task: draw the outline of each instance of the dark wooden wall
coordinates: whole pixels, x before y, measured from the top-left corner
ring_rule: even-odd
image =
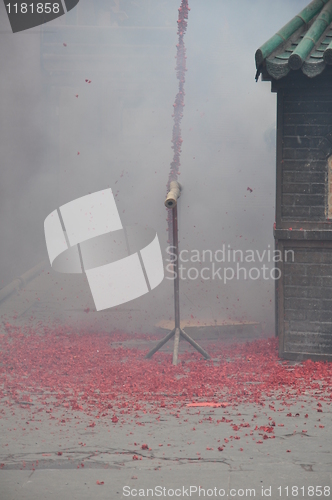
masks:
[[[271,86],[277,93],[277,179],[276,224],[275,235],[277,248],[283,252],[290,249],[294,251],[294,258],[279,264],[281,277],[276,284],[277,333],[279,337],[279,352],[281,356],[290,359],[332,359],[332,222],[327,219],[328,173],[327,157],[332,154],[332,82],[330,73],[310,80],[301,73],[279,83],[275,82]]]
[[[332,132],[332,93],[290,92],[284,91],[282,96],[284,113],[283,120],[282,167],[282,185],[281,216],[282,220],[303,220],[318,221],[325,220],[325,206],[327,175],[327,165],[325,151],[321,149],[322,140]]]
[[[278,248],[282,250],[289,249],[294,250],[294,260],[282,263],[282,277],[279,283],[278,297],[279,307],[279,321],[280,355],[287,358],[294,359],[301,357],[316,357],[317,355],[332,358],[332,241],[322,241],[278,240]]]

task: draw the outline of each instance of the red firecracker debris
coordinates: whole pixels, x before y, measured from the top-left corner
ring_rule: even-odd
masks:
[[[213,346],[214,360],[202,363],[199,353],[188,351],[181,356],[185,363],[174,367],[170,362],[170,353],[158,352],[150,361],[144,358],[147,350],[131,349],[120,343],[133,337],[122,332],[91,332],[81,329],[79,333],[69,325],[58,326],[18,327],[4,321],[5,334],[1,339],[0,396],[9,405],[19,402],[26,410],[33,400],[33,412],[43,411],[52,419],[56,415],[61,426],[66,424],[68,420],[56,414],[57,408],[86,413],[90,427],[99,418],[116,425],[122,419],[135,417],[136,425],[140,424],[139,418],[144,412],[158,415],[162,412],[174,413],[174,407],[183,406],[186,411],[204,411],[198,405],[197,409],[184,406],[199,403],[211,408],[219,401],[227,400],[227,405],[252,404],[264,406],[273,395],[276,410],[281,411],[277,404],[281,404],[285,415],[294,400],[294,394],[307,394],[321,404],[317,409],[324,410],[323,403],[331,403],[331,392],[321,390],[332,386],[332,364],[308,360],[294,366],[290,371],[288,362],[281,362],[278,356],[278,342],[276,338],[256,340],[249,343],[227,344],[217,340]],[[247,425],[222,416],[218,421],[219,425],[229,424],[241,428]],[[271,436],[275,427],[272,420],[257,431]],[[151,340],[156,338],[138,333],[136,338]],[[276,427],[283,427],[276,418]]]

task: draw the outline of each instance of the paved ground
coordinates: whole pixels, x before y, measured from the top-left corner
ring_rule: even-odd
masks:
[[[77,499],[103,499],[145,497],[212,498],[294,498],[331,498],[332,474],[331,441],[332,432],[331,405],[324,401],[317,412],[317,399],[310,394],[303,393],[297,396],[287,396],[288,406],[283,405],[281,400],[272,395],[266,399],[265,406],[258,404],[244,404],[221,407],[188,407],[183,403],[155,410],[153,404],[144,411],[122,415],[115,424],[110,417],[94,418],[80,411],[76,412],[49,399],[50,408],[39,409],[36,394],[28,405],[3,399],[0,408],[0,469],[0,500]]]

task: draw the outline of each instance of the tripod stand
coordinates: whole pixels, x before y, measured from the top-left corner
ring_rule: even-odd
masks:
[[[180,328],[180,312],[179,293],[178,250],[178,227],[177,204],[177,199],[179,198],[181,191],[181,186],[175,181],[170,182],[170,189],[165,202],[166,207],[172,209],[172,217],[173,223],[172,225],[173,247],[174,262],[173,260],[174,280],[174,298],[175,320],[175,328],[170,332],[152,349],[149,352],[146,356],[146,358],[151,358],[155,352],[156,352],[174,336],[173,365],[177,365],[178,359],[178,353],[180,337],[181,337],[188,342],[199,352],[203,355],[205,359],[210,359],[209,354],[185,332]]]

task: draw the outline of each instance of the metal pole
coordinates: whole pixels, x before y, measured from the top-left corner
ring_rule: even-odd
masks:
[[[174,298],[175,320],[175,336],[174,340],[173,361],[173,365],[177,365],[178,357],[178,352],[180,337],[180,316],[179,293],[179,276],[178,267],[179,269],[178,260],[178,228],[177,207],[177,203],[172,209],[172,217],[173,239],[173,253],[174,257],[173,270],[175,278],[174,279]]]
[[[179,255],[178,248],[178,222],[177,209],[177,205],[172,209],[173,227],[173,248],[174,260],[173,269],[175,277],[174,282],[174,296],[175,318],[175,328],[180,328],[180,317],[179,294],[179,266],[178,259]]]
[[[173,361],[173,365],[177,365],[178,359],[178,352],[180,337],[180,329],[176,327],[174,341]]]

